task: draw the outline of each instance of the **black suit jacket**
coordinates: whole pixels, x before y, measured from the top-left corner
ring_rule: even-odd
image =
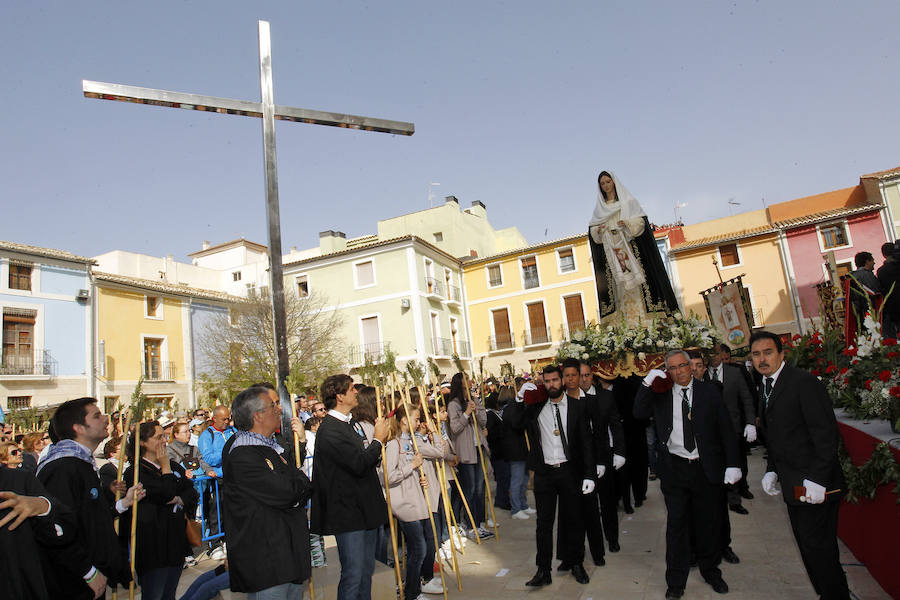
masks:
[[[738,437],[742,437],[745,425],[755,425],[756,415],[754,395],[747,383],[747,379],[741,371],[741,367],[725,363],[723,367],[722,396],[729,414],[734,431]]]
[[[764,399],[760,393],[760,424],[765,434],[768,451],[767,471],[777,472],[785,502],[797,505],[801,504],[794,496],[793,486],[802,486],[803,479],[808,479],[830,490],[847,488],[838,458],[839,432],[831,401],[822,383],[807,371],[785,365],[777,379],[767,406]],[[843,494],[831,494],[826,498],[837,502]]]
[[[583,479],[596,479],[596,472],[594,454],[594,445],[589,426],[589,418],[584,401],[570,397],[567,401],[567,410],[565,430],[569,454],[569,462],[574,466],[576,473],[581,473]],[[545,400],[539,403],[529,405],[522,402],[511,403],[505,410],[510,427],[517,431],[526,431],[529,437],[530,445],[527,460],[528,468],[535,471],[541,471],[545,467],[538,416],[549,400]]]
[[[693,380],[692,415],[692,426],[702,467],[709,481],[714,484],[723,484],[725,467],[740,467],[738,441],[732,427],[718,387],[711,383]],[[654,417],[657,436],[656,442],[658,455],[657,472],[661,478],[665,479],[670,471],[672,459],[667,444],[673,428],[673,407],[672,390],[660,394],[653,391],[649,387],[642,385],[637,394],[634,405],[634,416],[639,419]]]
[[[598,389],[594,395],[586,395],[581,400],[585,407],[589,420],[594,448],[594,463],[606,465],[608,472],[612,465],[612,457],[615,453],[625,458],[625,444],[624,431],[613,393],[604,389]],[[610,430],[612,434],[613,442],[610,446]]]
[[[382,444],[375,439],[365,448],[363,441],[350,424],[328,415],[321,424],[316,434],[310,525],[311,532],[325,535],[378,528],[387,522],[387,508],[376,468],[381,460]]]

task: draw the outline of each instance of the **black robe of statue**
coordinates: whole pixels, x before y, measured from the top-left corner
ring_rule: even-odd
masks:
[[[629,242],[635,257],[639,262],[644,272],[645,282],[641,287],[645,312],[651,314],[660,312],[670,315],[679,310],[670,280],[662,261],[649,221],[645,215],[643,233]],[[597,288],[600,315],[600,319],[610,316],[618,309],[615,302],[615,282],[603,248],[595,242],[589,232],[588,236],[594,268]]]

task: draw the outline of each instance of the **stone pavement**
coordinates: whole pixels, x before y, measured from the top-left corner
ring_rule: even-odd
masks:
[[[614,599],[618,600],[663,599],[665,592],[665,505],[657,482],[650,482],[647,501],[630,516],[620,512],[620,553],[606,555],[607,564],[603,567],[593,566],[588,550],[585,566],[592,580],[586,585],[577,584],[570,575],[553,572],[553,585],[533,591],[523,585],[535,572],[534,518],[524,521],[511,519],[507,511],[497,511],[500,539],[487,540],[479,546],[472,542],[467,543],[464,556],[460,556],[463,592],[457,590],[452,572],[445,574],[450,588],[448,598],[488,599],[493,600],[528,598],[534,600],[564,598],[584,600]],[[733,548],[742,561],[738,565],[722,564],[723,577],[731,590],[726,596],[719,596],[704,582],[696,568],[691,571],[684,599],[728,598],[732,600],[803,600],[816,598],[805,572],[791,533],[785,506],[780,497],[771,498],[762,492],[759,481],[764,469],[761,449],[756,449],[750,459],[750,485],[756,499],[743,502],[751,514],[743,516],[731,513]],[[842,544],[842,559],[854,597],[860,600],[881,600],[889,597]],[[179,589],[180,594],[197,575],[216,564],[204,560],[198,566],[185,571]],[[396,599],[385,584],[393,574],[385,569],[379,569],[378,578],[383,582],[372,598],[390,600]],[[317,600],[336,598],[333,587],[326,589],[323,581],[317,590]],[[327,576],[330,580],[338,575],[338,562],[332,548]],[[315,573],[317,583],[327,575],[320,568]],[[244,598],[243,594],[226,593],[223,598]]]

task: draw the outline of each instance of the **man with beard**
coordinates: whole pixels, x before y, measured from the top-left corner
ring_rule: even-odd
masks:
[[[52,598],[89,599],[103,597],[107,584],[114,588],[117,584],[127,585],[131,578],[124,548],[120,545],[113,524],[114,515],[123,513],[130,508],[133,502],[144,497],[145,493],[142,484],[130,488],[113,507],[104,494],[93,455],[99,443],[107,437],[108,418],[100,411],[95,398],[85,397],[63,403],[55,412],[50,423],[50,433],[53,445],[38,465],[37,476],[48,492],[75,513],[76,525],[72,543],[47,553],[49,564],[45,565],[47,588]],[[119,491],[125,491],[125,482],[119,482]]]
[[[537,553],[536,557],[537,573],[525,584],[533,588],[552,584],[551,565],[553,550],[552,532],[558,504],[560,517],[558,535],[566,541],[560,545],[559,558],[569,567],[576,581],[582,584],[589,583],[589,578],[583,566],[584,552],[584,527],[581,515],[581,496],[594,492],[596,471],[593,444],[588,424],[588,417],[582,402],[570,400],[563,392],[562,373],[558,366],[552,365],[543,369],[543,385],[524,392],[522,399],[507,407],[505,415],[512,429],[527,432],[530,442],[528,465],[534,472],[534,493],[537,511],[536,538]]]

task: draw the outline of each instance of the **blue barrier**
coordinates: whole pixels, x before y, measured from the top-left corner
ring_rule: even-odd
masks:
[[[205,542],[221,538],[225,535],[222,526],[219,487],[219,479],[203,475],[195,475],[192,480],[195,489],[198,493],[199,498],[198,511],[200,516],[202,539]],[[218,526],[218,531],[213,534],[209,529],[206,517],[206,510],[204,510],[204,488],[210,487],[208,482],[212,482],[215,505],[216,522]]]

